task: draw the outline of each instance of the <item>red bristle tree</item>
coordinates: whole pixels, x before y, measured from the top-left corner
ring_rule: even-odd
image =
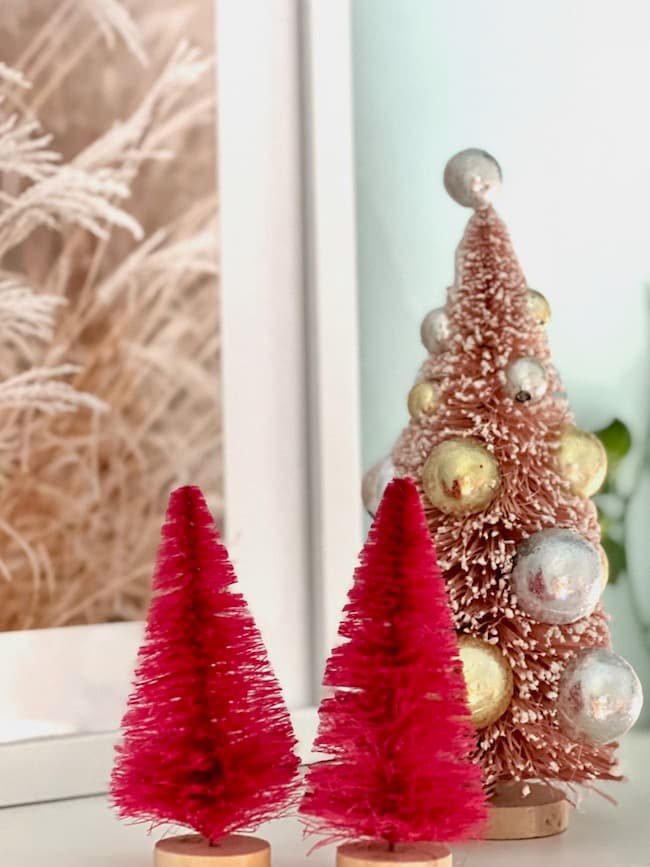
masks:
[[[397,479],[388,486],[360,559],[339,631],[344,643],[334,649],[327,663],[324,684],[334,692],[321,702],[319,731],[314,748],[330,758],[311,766],[300,810],[309,831],[325,835],[331,840],[361,839],[386,842],[388,850],[403,842],[460,840],[476,831],[487,817],[480,769],[467,758],[475,747],[475,732],[469,717],[463,676],[448,599],[416,488],[409,479]]]
[[[290,718],[260,635],[242,595],[233,590],[236,578],[199,487],[187,487],[172,492],[163,529],[144,641],[139,653],[134,689],[123,722],[123,741],[118,748],[111,786],[112,796],[120,816],[157,823],[170,822],[193,828],[213,843],[234,831],[250,829],[279,814],[296,794],[298,761]]]

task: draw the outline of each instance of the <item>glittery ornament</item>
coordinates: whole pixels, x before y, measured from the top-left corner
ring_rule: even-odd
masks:
[[[459,635],[459,654],[462,664],[472,722],[477,729],[485,728],[497,720],[507,709],[511,701],[513,690],[513,677],[510,665],[498,647],[476,637],[467,635]]]
[[[425,348],[430,352],[435,352],[446,347],[450,334],[450,327],[448,318],[444,308],[435,308],[428,313],[422,321],[420,330],[421,340]]]
[[[509,396],[521,403],[534,403],[540,400],[545,395],[547,388],[547,380],[545,368],[535,357],[521,357],[509,365],[507,372],[507,389]]]
[[[558,715],[561,727],[573,738],[596,744],[604,744],[615,740],[628,731],[636,721],[642,708],[643,698],[641,683],[633,668],[625,659],[608,649],[596,648],[580,652],[567,666],[560,679],[558,702]]]
[[[551,317],[551,311],[549,303],[545,296],[539,291],[532,289],[528,289],[527,295],[528,307],[529,313],[538,324],[546,326],[550,321]]]
[[[362,500],[365,508],[372,518],[374,517],[381,501],[386,487],[395,475],[395,469],[391,457],[389,456],[375,463],[365,474],[362,483]]]
[[[593,434],[570,425],[564,429],[560,438],[560,447],[558,453],[558,468],[560,475],[570,483],[571,492],[577,496],[584,497],[591,497],[597,492],[603,483],[607,472],[607,453],[600,439]]]
[[[597,549],[576,531],[560,528],[549,528],[534,534],[519,545],[515,565],[511,575],[513,588],[517,596],[519,607],[532,618],[543,623],[562,624],[571,623],[591,613],[596,606],[602,590],[602,564]]]
[[[502,176],[500,166],[492,156],[483,150],[472,148],[458,153],[447,162],[444,172],[444,185],[450,197],[463,206],[478,209],[487,208],[493,201],[501,186]]]
[[[610,571],[609,560],[606,551],[602,545],[598,545],[597,548],[601,562],[602,568],[602,585],[603,589],[607,585],[609,578]]]
[[[412,418],[415,418],[421,415],[430,415],[435,412],[439,404],[438,396],[439,392],[439,388],[435,383],[429,382],[420,382],[413,386],[410,391],[408,397],[408,410]]]
[[[479,440],[459,437],[447,440],[434,447],[424,465],[422,472],[422,481],[425,492],[431,504],[445,513],[469,514],[474,513],[488,506],[496,495],[500,485],[500,473],[498,464],[493,454],[489,452]]]

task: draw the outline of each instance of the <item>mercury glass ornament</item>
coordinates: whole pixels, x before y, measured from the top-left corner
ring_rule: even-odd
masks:
[[[569,482],[571,491],[574,495],[585,498],[593,496],[599,489],[604,482],[607,471],[607,453],[600,439],[592,433],[580,429],[574,426],[564,428],[560,438],[560,446],[557,457],[559,474]]]
[[[551,311],[549,303],[545,296],[539,291],[532,289],[527,289],[528,310],[533,319],[539,324],[545,326],[550,322],[551,316]]]
[[[500,167],[496,160],[488,153],[479,149],[471,148],[459,152],[447,162],[444,172],[444,186],[450,197],[463,206],[478,209],[484,209],[491,205],[501,186],[502,176]]]
[[[472,722],[477,729],[485,728],[497,720],[509,706],[513,692],[513,675],[510,665],[498,647],[476,637],[468,635],[460,635],[458,640],[460,657],[463,667],[463,672],[467,689],[467,698]]]
[[[506,373],[508,394],[518,402],[523,403],[529,402],[534,403],[542,399],[546,392],[548,386],[545,368],[537,358],[527,356],[518,359],[510,364]]]
[[[395,468],[390,455],[374,464],[365,474],[362,483],[362,498],[364,506],[367,512],[374,518],[386,488],[395,475]]]
[[[567,665],[560,679],[558,701],[558,716],[560,724],[566,733],[577,740],[585,740],[593,744],[605,744],[617,739],[628,731],[639,717],[643,702],[641,683],[633,668],[625,659],[608,649],[597,648],[582,651]]]
[[[439,403],[438,397],[439,393],[439,388],[436,383],[430,382],[420,382],[413,386],[410,391],[408,397],[408,411],[413,418],[423,415],[429,416],[433,414],[438,407]]]
[[[603,546],[599,545],[597,548],[600,557],[602,568],[602,585],[604,589],[607,584],[609,580],[610,569],[608,556]]]
[[[598,602],[603,586],[603,570],[601,558],[595,547],[582,536],[573,530],[558,528],[550,528],[534,534],[519,545],[511,579],[521,610],[539,622],[553,624],[571,623],[591,613]]]
[[[421,340],[425,348],[430,352],[434,352],[444,348],[447,344],[450,334],[450,327],[448,317],[444,308],[435,308],[428,313],[422,321],[420,330]]]
[[[424,465],[422,473],[422,479],[424,490],[431,504],[447,514],[469,514],[477,512],[489,505],[497,494],[500,486],[500,471],[495,457],[478,439],[461,437],[448,439],[434,447]]]

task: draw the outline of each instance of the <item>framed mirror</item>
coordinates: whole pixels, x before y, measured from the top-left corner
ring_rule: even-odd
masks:
[[[0,764],[0,805],[104,792],[148,601],[149,583],[168,492],[176,483],[202,484],[297,721],[314,702],[325,652],[360,543],[356,290],[353,167],[348,5],[286,0],[198,0],[140,4],[129,17],[96,17],[82,4],[48,17],[49,2],[33,0],[3,38],[13,41],[3,59],[25,77],[12,90],[43,74],[51,39],[79,45],[50,87],[26,89],[39,103],[24,103],[40,120],[54,163],[122,172],[95,224],[83,224],[72,242],[65,216],[31,232],[4,257],[3,276],[29,274],[35,296],[54,295],[47,335],[16,373],[48,365],[76,365],[58,371],[71,404],[67,413],[13,410],[11,452],[3,470],[5,511],[0,510]],[[16,198],[40,179],[3,177],[7,194]],[[131,150],[106,156],[105,143]],[[341,346],[334,359],[328,348],[337,337]],[[73,86],[82,88],[84,102],[75,103]],[[19,124],[26,106],[15,96]],[[347,315],[333,315],[343,298]],[[124,85],[123,70],[138,78]]]

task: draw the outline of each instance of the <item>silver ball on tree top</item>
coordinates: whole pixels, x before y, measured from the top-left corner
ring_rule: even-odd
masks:
[[[488,152],[475,148],[471,148],[459,152],[447,162],[444,172],[444,186],[450,197],[463,206],[479,210],[490,206],[501,186],[502,176],[500,167],[496,160]]]
[[[369,513],[371,517],[374,517],[378,509],[384,494],[386,487],[393,478],[395,474],[395,468],[391,457],[387,456],[373,465],[364,475],[362,483],[362,498],[365,509]]]
[[[422,342],[425,348],[431,353],[446,347],[450,334],[450,327],[449,320],[444,308],[435,308],[426,315],[421,324],[420,333]]]
[[[564,624],[571,623],[591,613],[599,600],[603,585],[603,566],[601,558],[595,546],[575,531],[563,528],[549,528],[536,533],[520,543],[511,577],[512,586],[521,610],[535,620],[550,624]]]
[[[594,648],[579,652],[566,667],[560,679],[557,708],[560,727],[575,740],[584,740],[594,744],[605,744],[617,739],[628,731],[636,721],[642,708],[643,698],[641,683],[633,668],[624,658],[606,648]]]
[[[536,403],[544,397],[548,386],[546,372],[542,363],[534,357],[527,356],[518,359],[510,364],[506,373],[508,395],[519,403]]]

